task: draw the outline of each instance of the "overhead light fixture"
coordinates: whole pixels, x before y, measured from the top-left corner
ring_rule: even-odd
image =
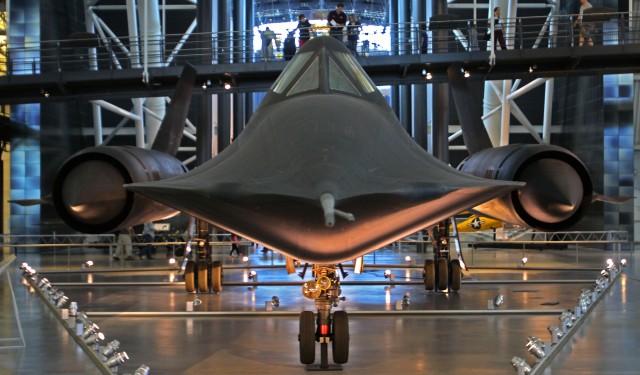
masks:
[[[51,95],[50,94],[46,89],[42,88],[41,90],[41,94],[46,98],[47,98]]]
[[[620,262],[620,264],[622,267],[626,267],[627,263],[627,260],[626,259],[622,259]]]
[[[528,258],[527,257],[523,257],[520,262],[519,266],[522,267],[524,267],[528,261]]]
[[[107,367],[112,368],[125,363],[129,358],[126,352],[119,352],[114,354],[111,358],[106,361],[105,364]]]
[[[615,265],[613,259],[609,258],[609,260],[608,258],[606,262],[607,264],[607,269],[612,269],[614,266]]]
[[[410,256],[406,256],[405,259],[406,262],[411,262],[411,257]]]
[[[464,75],[465,78],[469,78],[470,76],[470,72],[467,70],[465,70],[463,75]]]
[[[85,262],[81,265],[82,270],[83,269],[84,269],[92,267],[94,264],[95,263],[91,260],[89,260]]]
[[[494,298],[493,305],[496,307],[498,307],[504,303],[504,296],[503,294],[499,294]]]
[[[169,258],[168,262],[170,265],[174,265],[176,263],[176,259],[174,257],[170,257],[172,258]]]
[[[249,257],[247,256],[243,256],[242,261],[242,262],[246,262],[245,263],[249,261]]]
[[[433,77],[431,72],[427,72],[425,76],[427,80],[431,80]]]

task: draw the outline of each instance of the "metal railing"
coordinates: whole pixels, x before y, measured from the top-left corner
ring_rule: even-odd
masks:
[[[0,48],[6,51],[7,66],[2,75],[29,75],[54,72],[143,68],[142,56],[146,54],[147,68],[175,66],[188,62],[199,64],[252,63],[285,59],[283,49],[285,36],[280,34],[274,43],[272,55],[263,48],[254,48],[254,40],[259,40],[260,36],[252,30],[227,32],[178,34],[151,36],[146,39],[106,35],[102,37],[79,39],[53,40],[30,43],[11,43]],[[487,50],[487,42],[484,37],[488,29],[486,20],[461,19],[420,23],[403,23],[386,25],[378,32],[390,41],[390,47],[386,48],[371,41],[373,35],[364,32],[360,34],[355,53],[359,56],[391,56],[427,53],[454,53]],[[510,49],[552,48],[578,46],[579,28],[574,27],[577,15],[556,15],[537,17],[520,17],[513,19],[504,19],[501,24]],[[597,14],[599,22],[591,22],[591,34],[596,45],[623,45],[640,43],[639,14],[619,13]],[[427,40],[426,46],[421,44],[423,38]],[[321,29],[318,35],[326,33]]]

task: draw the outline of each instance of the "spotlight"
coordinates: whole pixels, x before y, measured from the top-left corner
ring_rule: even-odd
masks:
[[[531,335],[528,339],[528,343],[526,345],[527,350],[538,359],[541,359],[545,357],[547,353],[545,351],[544,344],[539,338],[532,336]]]
[[[60,309],[68,302],[69,298],[67,296],[63,296],[57,301],[56,306],[59,310]]]
[[[523,266],[524,267],[528,261],[528,258],[527,257],[523,257],[521,260],[521,266]]]
[[[84,340],[85,344],[90,345],[94,345],[94,344],[98,345],[102,342],[104,341],[105,337],[103,333],[101,332],[97,332],[90,335],[86,338]]]
[[[519,357],[515,356],[511,359],[511,363],[515,369],[516,368],[520,374],[522,370],[522,373],[527,374],[531,372],[532,368],[527,364],[525,360]]]
[[[110,359],[105,362],[105,365],[110,368],[117,366],[120,364],[124,364],[129,358],[126,352],[118,352],[113,355]]]
[[[230,83],[229,82],[225,82],[223,86],[225,90],[229,90],[232,87]]]
[[[610,269],[614,267],[614,263],[612,259],[610,257],[609,260],[608,258],[606,262],[607,264],[607,269]]]
[[[113,340],[104,347],[103,351],[103,355],[108,358],[112,356],[120,346],[120,342],[117,340]]]
[[[135,370],[134,375],[148,375],[150,370],[150,367],[144,364],[142,364],[139,368]]]
[[[575,320],[575,315],[569,310],[564,310],[559,319],[563,325],[567,328],[571,328],[574,324]]]
[[[246,262],[245,263],[249,261],[249,257],[247,256],[243,256],[242,261],[242,262]]]
[[[70,301],[69,311],[69,315],[72,316],[76,316],[78,311],[78,307],[77,302],[73,301],[71,303]]]
[[[467,70],[464,71],[464,76],[465,78],[469,78],[470,76],[470,72]]]
[[[87,261],[81,265],[81,268],[84,269],[92,267],[94,264],[95,263],[91,260],[89,260]]]
[[[533,71],[537,69],[537,65],[535,64],[534,64],[530,66],[529,67],[528,69],[529,73],[533,73]]]
[[[431,80],[433,78],[431,72],[427,72],[426,74],[426,78],[427,80]]]
[[[498,307],[504,303],[504,295],[502,294],[498,294],[495,298],[493,302],[493,303],[495,307]]]
[[[51,287],[51,285],[48,280],[47,278],[42,278],[39,282],[37,286],[39,289],[44,290],[45,290]]]
[[[395,282],[395,275],[391,272],[392,271],[388,269],[384,271],[384,277],[390,279],[390,282]]]
[[[82,338],[85,339],[86,339],[93,334],[97,333],[99,331],[99,327],[98,325],[94,323],[91,323],[87,325],[82,334]]]
[[[170,257],[168,261],[170,265],[174,265],[176,263],[176,259],[174,257]]]
[[[424,76],[428,75],[427,74],[427,70],[426,69],[422,69],[421,75],[422,74]]]
[[[19,268],[24,271],[25,270],[29,267],[28,263],[27,262],[23,262]]]
[[[626,267],[627,263],[627,260],[626,259],[622,259],[620,262],[620,263],[622,267]]]
[[[194,298],[193,303],[194,307],[197,306],[199,306],[201,303],[201,301],[198,296],[199,295],[195,295]]]
[[[411,257],[410,256],[406,256],[405,259],[406,262],[411,262]]]
[[[254,280],[254,282],[258,282],[258,276],[256,271],[250,271],[248,277],[250,280]]]
[[[560,338],[564,336],[564,334],[560,328],[558,326],[554,325],[549,325],[547,328],[551,335],[552,339],[552,343],[556,344]]]
[[[277,296],[273,296],[271,300],[271,304],[274,308],[278,308],[280,305],[280,301],[278,297]]]
[[[92,322],[88,319],[87,315],[83,312],[79,312],[76,319],[77,323],[80,323],[84,325],[84,326],[88,326],[92,324]]]

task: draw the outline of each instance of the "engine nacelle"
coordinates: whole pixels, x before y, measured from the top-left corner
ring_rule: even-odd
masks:
[[[547,231],[563,230],[577,223],[584,215],[592,201],[593,191],[592,181],[586,167],[574,154],[563,148],[551,145],[531,144],[516,144],[479,151],[470,156],[459,165],[458,169],[476,176],[490,179],[526,182],[525,186],[517,189],[505,196],[494,199],[474,208],[474,210],[503,221]]]
[[[59,215],[71,228],[86,233],[105,233],[140,224],[145,222],[158,220],[175,215],[177,211],[142,196],[126,191],[122,185],[130,183],[155,181],[181,175],[187,171],[178,159],[166,153],[130,146],[98,146],[85,149],[69,158],[61,167],[54,180],[52,199]]]

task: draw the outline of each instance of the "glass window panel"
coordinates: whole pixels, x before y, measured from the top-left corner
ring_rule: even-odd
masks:
[[[356,79],[357,83],[362,91],[367,94],[375,91],[375,86],[368,77],[355,59],[352,55],[348,53],[344,53],[340,52],[335,54],[335,55],[339,62],[346,70],[347,74],[351,75]]]
[[[302,68],[312,56],[313,52],[305,52],[303,53],[297,53],[294,57],[273,85],[272,90],[278,94],[282,94],[289,85],[294,78],[298,75],[296,72],[302,69]]]
[[[298,80],[287,94],[289,96],[308,91],[318,90],[319,86],[319,60],[317,57],[309,66],[303,74]]]
[[[357,88],[356,88],[337,65],[333,59],[330,59],[329,66],[329,86],[332,91],[338,91],[343,92],[354,95],[359,96],[361,95]]]

